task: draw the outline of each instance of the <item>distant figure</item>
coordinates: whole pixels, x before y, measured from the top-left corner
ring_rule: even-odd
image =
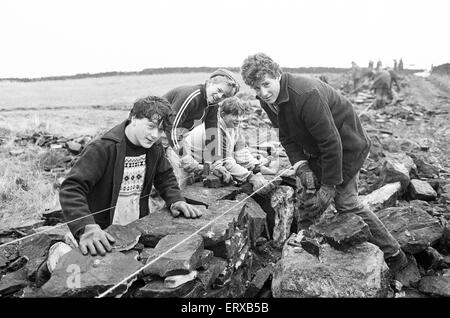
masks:
[[[390,91],[391,90],[394,82],[397,88],[397,92],[401,91],[400,90],[400,87],[397,80],[399,80],[400,79],[396,72],[395,71],[391,69],[387,69],[389,73],[391,78],[389,86]]]
[[[359,88],[361,80],[363,76],[363,74],[361,68],[353,61],[351,62],[352,66],[351,68],[352,72],[353,88],[354,92],[355,91]]]
[[[378,60],[376,67],[376,70],[377,72],[381,71],[382,64],[381,60]]]
[[[392,60],[394,61],[394,65],[393,70],[396,71],[398,70],[397,60],[396,59]]]
[[[375,92],[376,98],[375,96],[374,107],[376,109],[383,108],[387,103],[389,96],[393,96],[389,93],[391,84],[391,76],[389,72],[385,70],[381,70],[376,73],[371,89]]]
[[[403,70],[403,63],[402,58],[400,58],[398,66],[398,71],[402,72]]]
[[[321,75],[320,74],[319,79],[325,83],[329,84],[328,79],[325,75]]]

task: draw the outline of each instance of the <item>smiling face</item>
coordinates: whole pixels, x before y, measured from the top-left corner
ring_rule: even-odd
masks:
[[[221,115],[221,116],[227,128],[237,128],[240,122],[240,115],[236,114],[225,114],[223,111]]]
[[[214,104],[218,103],[228,97],[230,97],[234,95],[235,91],[236,90],[225,82],[218,82],[216,83],[210,83],[206,86],[206,90],[207,100],[209,104]]]
[[[259,81],[252,87],[255,91],[257,95],[265,102],[271,104],[275,103],[277,99],[280,92],[280,81],[281,75],[275,78],[267,74],[265,74],[263,78]]]
[[[158,120],[152,120],[152,121],[147,118],[138,118],[132,117],[131,122],[127,127],[126,132],[127,136],[132,143],[136,145],[147,149],[151,147],[155,142],[159,140],[162,134],[163,130]]]

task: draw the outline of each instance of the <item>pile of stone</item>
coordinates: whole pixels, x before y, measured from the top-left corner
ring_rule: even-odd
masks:
[[[22,134],[18,134],[14,142],[20,146],[25,146],[29,143],[32,143],[38,146],[53,149],[67,149],[71,153],[75,155],[80,154],[84,147],[92,140],[92,136],[83,136],[72,138],[68,138],[61,136],[59,136],[39,131],[41,132],[36,132],[30,135]]]
[[[61,241],[74,246],[68,239],[68,225],[60,226],[63,217],[61,211],[54,211],[46,214],[46,225],[21,231],[21,235],[28,235],[34,232],[45,232],[16,243],[0,247],[0,295],[11,297],[94,297],[114,286],[119,286],[109,293],[109,297],[252,297],[263,294],[270,295],[270,282],[273,266],[281,255],[266,236],[273,235],[281,242],[289,235],[279,217],[287,214],[283,209],[292,210],[292,193],[279,188],[264,198],[276,215],[275,226],[269,235],[266,219],[266,213],[254,199],[243,193],[242,189],[232,186],[215,189],[205,188],[200,182],[187,187],[182,193],[188,202],[196,203],[203,214],[199,219],[173,218],[168,210],[164,208],[125,226],[112,225],[106,230],[115,237],[114,251],[104,256],[85,256],[75,247],[60,258],[48,281],[40,287],[36,283],[36,273],[40,265],[47,260],[50,247]],[[13,240],[15,231],[4,232]]]
[[[374,191],[360,197],[363,203],[371,208],[397,240],[410,259],[410,264],[394,281],[389,275],[381,252],[378,247],[370,243],[365,223],[359,217],[335,215],[329,211],[307,231],[294,232],[284,245],[281,259],[275,268],[272,289],[274,297],[429,297],[450,295],[450,218],[449,199],[450,181],[440,175],[446,173],[426,151],[417,151],[410,156],[404,152],[391,153],[385,152],[383,158],[376,164],[369,161],[362,171],[362,176],[371,174],[374,179],[373,185]]]

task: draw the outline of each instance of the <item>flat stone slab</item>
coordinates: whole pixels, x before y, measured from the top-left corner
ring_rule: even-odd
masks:
[[[142,272],[146,275],[157,275],[161,277],[183,274],[187,274],[196,269],[204,246],[203,243],[203,238],[199,235],[195,235],[191,237],[188,235],[168,235],[159,241],[159,242],[153,251],[153,255],[148,257],[146,267]],[[158,256],[180,243],[183,242],[172,250],[155,261]]]
[[[117,284],[126,277],[133,273],[137,272],[143,265],[132,257],[119,252],[114,252],[108,253],[104,256],[98,256],[82,255],[78,249],[74,249],[62,256],[51,276],[50,280],[42,286],[42,292],[47,297],[94,297],[98,295]],[[109,297],[124,293],[135,279],[121,285],[107,295]]]
[[[189,200],[200,202],[205,204],[209,206],[209,205],[214,203],[223,198],[231,194],[235,191],[239,191],[240,189],[234,186],[229,186],[217,188],[210,188],[204,187],[200,181],[191,185],[189,185],[180,192],[182,192],[182,196]]]
[[[197,279],[190,281],[175,288],[168,288],[164,286],[164,279],[156,278],[149,282],[144,286],[140,288],[134,293],[134,297],[141,298],[184,298],[199,297],[203,291],[203,286],[199,280]]]
[[[202,229],[199,233],[204,239],[205,247],[211,246],[230,238],[233,234],[234,226],[244,222],[245,202],[240,202],[228,200],[221,200],[210,205],[208,209],[203,206],[195,206],[203,212],[201,218],[191,219],[180,217],[174,218],[166,208],[131,223],[127,226],[135,228],[142,233],[140,241],[147,247],[155,247],[159,240],[163,237],[173,234],[192,234],[198,230]]]
[[[321,218],[318,223],[311,226],[311,230],[324,238],[325,241],[335,248],[341,250],[346,250],[352,246],[356,245],[369,240],[371,235],[368,225],[364,222],[362,218],[352,213],[347,213],[345,214],[338,214],[334,216],[326,218]]]
[[[450,297],[450,276],[424,276],[420,281],[418,287],[419,291],[430,295],[444,297]]]
[[[116,241],[112,245],[112,249],[116,251],[126,251],[134,248],[139,241],[141,235],[140,231],[133,227],[119,225],[113,224],[108,227],[105,231],[114,237]]]
[[[367,242],[358,245],[351,248],[346,252],[336,250],[328,244],[322,244],[319,258],[307,252],[300,246],[291,246],[288,241],[296,238],[294,233],[284,245],[281,259],[275,266],[272,283],[273,298],[300,298],[321,297],[342,298],[365,297],[387,297],[389,270],[384,260],[383,253],[377,246]]]
[[[361,202],[368,205],[373,211],[376,211],[387,207],[394,206],[401,192],[402,187],[400,182],[391,183],[387,184],[367,195],[361,196],[360,197]]]
[[[436,199],[437,195],[436,191],[434,190],[428,182],[416,179],[412,179],[410,185],[408,189],[408,194],[412,200],[418,200],[431,201]]]
[[[393,207],[378,211],[376,214],[386,227],[396,239],[399,243],[404,251],[413,254],[419,253],[435,243],[440,239],[443,234],[444,230],[440,224],[438,219],[432,217],[426,212],[416,206],[404,206],[402,207]]]
[[[4,296],[12,294],[24,288],[29,284],[28,277],[26,269],[23,268],[15,272],[9,273],[3,276],[0,280],[0,296]]]

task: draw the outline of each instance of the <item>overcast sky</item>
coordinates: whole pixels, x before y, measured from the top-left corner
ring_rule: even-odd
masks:
[[[11,77],[34,77],[115,71],[139,71],[145,68],[183,66],[240,66],[245,57],[256,52],[266,52],[284,67],[315,66],[349,67],[353,60],[362,66],[367,66],[368,61],[381,59],[383,64],[393,65],[393,59],[403,58],[406,68],[426,68],[450,62],[450,1],[444,0],[197,0],[0,0],[0,78]]]

